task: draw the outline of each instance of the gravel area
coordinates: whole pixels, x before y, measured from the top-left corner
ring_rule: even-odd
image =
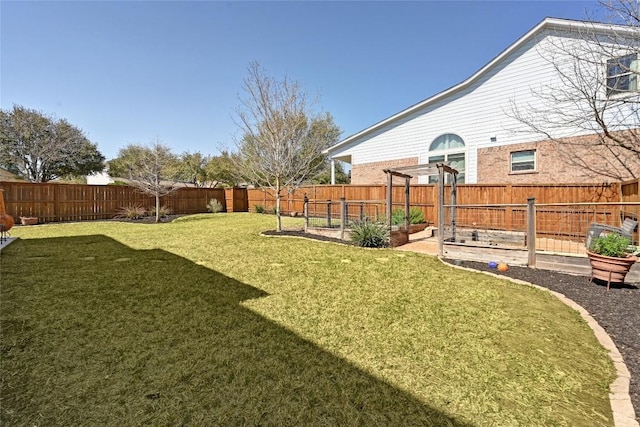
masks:
[[[636,419],[640,420],[640,286],[634,283],[612,284],[610,290],[606,290],[606,283],[599,282],[589,283],[589,277],[564,274],[545,270],[511,266],[507,272],[500,272],[496,269],[490,269],[487,263],[464,261],[457,261],[456,265],[483,271],[487,271],[532,283],[563,294],[587,310],[591,315],[606,331],[615,343],[623,358],[626,365],[631,373],[630,390],[630,396],[636,415]],[[444,260],[452,264],[453,260]]]

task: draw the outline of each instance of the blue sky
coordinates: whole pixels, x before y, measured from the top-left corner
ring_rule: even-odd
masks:
[[[272,77],[300,80],[311,95],[320,95],[317,110],[330,112],[346,137],[466,79],[547,16],[582,20],[597,8],[597,2],[562,1],[444,2],[300,2],[127,1],[40,2],[0,1],[0,108],[9,109],[15,103],[66,119],[82,129],[108,159],[116,156],[119,149],[131,143],[148,143],[158,138],[177,153],[198,151],[214,155],[224,148],[233,149],[238,130],[233,119],[249,62],[258,61]]]

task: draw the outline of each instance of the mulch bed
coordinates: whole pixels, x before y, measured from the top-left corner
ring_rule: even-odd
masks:
[[[151,224],[155,223],[155,216],[146,216],[141,218],[135,219],[120,217],[116,217],[111,219],[111,221],[147,224]],[[167,215],[160,218],[160,223],[166,223],[171,222],[175,219],[186,215],[180,214],[174,215]]]
[[[631,373],[630,390],[631,400],[636,413],[636,418],[640,420],[640,285],[631,283],[621,284],[611,284],[611,290],[606,290],[606,283],[599,282],[589,283],[589,277],[557,273],[552,271],[522,267],[511,266],[507,272],[500,272],[496,269],[489,268],[488,264],[479,262],[445,260],[445,262],[477,270],[487,271],[532,283],[563,294],[587,310],[591,315],[606,331],[615,343],[623,358],[626,365]]]
[[[269,230],[261,233],[267,236],[295,237],[300,237],[315,240],[329,242],[333,242],[348,245],[354,245],[353,242],[335,238],[307,233],[302,230],[283,230],[279,232],[275,230]]]
[[[611,284],[611,289],[607,290],[606,283],[599,282],[589,283],[589,277],[559,273],[553,271],[523,267],[511,266],[507,272],[500,272],[496,269],[491,269],[486,263],[445,259],[445,262],[481,271],[486,271],[525,281],[563,294],[587,310],[591,315],[613,340],[621,354],[627,367],[631,373],[630,390],[630,397],[636,413],[636,418],[640,420],[640,285],[632,283],[618,284]],[[345,244],[353,244],[339,239],[322,236],[308,234],[301,230],[284,230],[280,232],[271,230],[263,232],[264,235],[278,236],[302,237],[322,241],[328,241]]]

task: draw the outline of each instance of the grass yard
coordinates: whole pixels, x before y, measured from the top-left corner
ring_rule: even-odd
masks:
[[[174,223],[149,225],[109,222],[48,225],[13,229],[11,235],[22,238],[1,251],[0,425],[121,425],[423,426],[609,426],[613,424],[607,392],[615,372],[606,354],[580,316],[545,292],[479,274],[451,269],[432,257],[390,250],[370,250],[300,239],[260,237],[258,232],[275,227],[275,217],[255,214],[209,214],[181,218]]]

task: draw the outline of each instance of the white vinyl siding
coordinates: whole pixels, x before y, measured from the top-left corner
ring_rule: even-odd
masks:
[[[333,156],[351,155],[353,164],[358,164],[418,157],[421,164],[428,161],[428,148],[433,140],[444,133],[455,133],[463,139],[466,146],[465,183],[477,183],[477,149],[528,142],[540,141],[544,137],[533,133],[523,124],[512,117],[513,108],[542,107],[542,102],[531,92],[549,86],[560,85],[553,65],[539,55],[558,43],[558,36],[543,32],[525,43],[468,86],[452,93],[440,100],[429,103],[419,110],[397,119],[383,127],[362,135],[348,145],[333,152]],[[568,128],[563,132],[559,132],[558,137],[579,135],[574,128]]]

